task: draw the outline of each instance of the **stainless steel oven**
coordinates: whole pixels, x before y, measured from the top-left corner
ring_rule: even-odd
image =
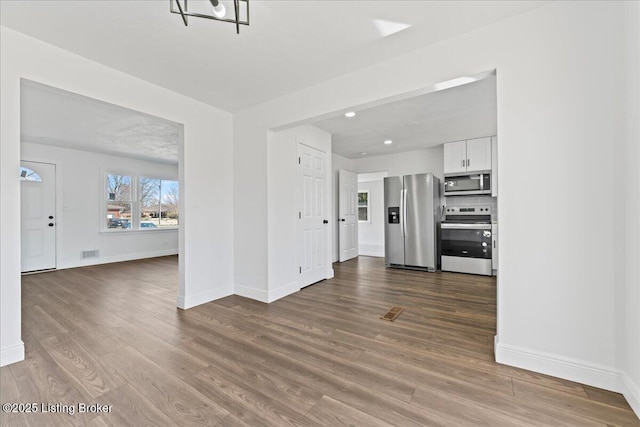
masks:
[[[491,206],[478,206],[476,207],[449,207],[445,209],[446,218],[441,225],[441,267],[443,271],[449,271],[485,275],[492,275],[492,242],[491,219]]]
[[[483,172],[481,173],[461,174],[449,175],[445,175],[444,182],[444,196],[463,195],[491,194],[491,176],[490,172]]]

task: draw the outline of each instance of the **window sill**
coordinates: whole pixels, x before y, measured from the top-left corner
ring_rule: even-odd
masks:
[[[158,233],[177,232],[179,229],[179,227],[171,227],[163,228],[157,227],[159,228],[137,229],[138,230],[130,229],[121,229],[111,230],[105,229],[99,230],[99,233],[105,235],[124,235],[133,234]]]

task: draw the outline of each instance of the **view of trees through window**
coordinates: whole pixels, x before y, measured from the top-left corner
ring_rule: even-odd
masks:
[[[369,190],[367,190],[358,192],[358,221],[369,222]]]
[[[178,181],[129,175],[106,174],[107,216],[107,229],[149,229],[163,227],[177,227],[179,222],[179,185]],[[135,217],[139,221],[134,221]]]
[[[158,227],[177,226],[179,217],[178,211],[179,193],[178,181],[140,177],[140,202],[141,227]]]
[[[107,228],[118,228],[127,229],[131,228],[132,206],[132,177],[124,175],[107,175]]]

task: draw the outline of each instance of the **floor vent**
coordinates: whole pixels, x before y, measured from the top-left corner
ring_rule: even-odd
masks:
[[[90,250],[86,251],[82,251],[82,258],[94,258],[99,256],[99,250]]]
[[[381,319],[389,321],[394,321],[403,311],[405,309],[399,306],[393,306],[386,314],[380,317]]]

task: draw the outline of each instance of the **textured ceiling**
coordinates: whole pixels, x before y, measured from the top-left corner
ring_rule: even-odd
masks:
[[[494,74],[490,74],[485,78],[479,81],[406,99],[359,111],[355,117],[349,118],[342,115],[312,123],[316,126],[332,134],[332,151],[347,158],[361,158],[364,151],[367,156],[383,155],[432,147],[447,142],[485,136],[495,135],[497,131],[496,79]],[[390,138],[394,144],[386,145],[382,142]]]
[[[184,26],[179,15],[169,13],[169,0],[143,1],[53,1],[22,1],[0,1],[0,22],[4,25],[93,60],[228,111],[233,112],[442,41],[544,5],[543,1],[328,1],[266,1],[251,0],[251,27],[241,26],[241,35],[236,35],[234,25],[191,17],[188,28]],[[383,39],[374,20],[412,25]],[[189,5],[206,7],[208,1],[189,0]]]
[[[156,117],[34,82],[22,80],[21,89],[21,141],[26,142],[37,143],[95,152],[170,163],[178,163],[178,148],[181,125]]]

